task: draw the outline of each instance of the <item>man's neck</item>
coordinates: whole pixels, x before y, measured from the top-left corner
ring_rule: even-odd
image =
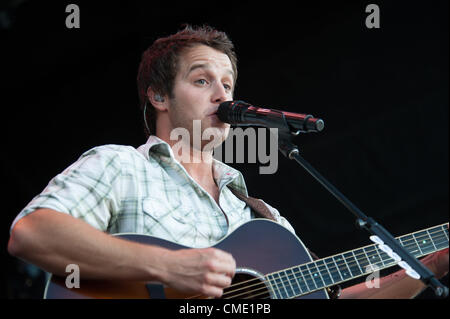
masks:
[[[201,185],[206,186],[212,185],[214,182],[213,172],[212,165],[212,152],[201,152],[190,147],[190,161],[184,161],[179,154],[175,154],[175,157],[187,171],[189,175]]]
[[[167,142],[172,149],[175,157],[186,170],[189,175],[198,183],[204,187],[210,187],[215,184],[213,173],[212,165],[213,157],[212,151],[202,152],[192,147],[191,145],[185,144],[180,147],[181,142],[175,141],[158,136],[160,138]]]

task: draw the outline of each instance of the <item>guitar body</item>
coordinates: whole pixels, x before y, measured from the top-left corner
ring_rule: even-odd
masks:
[[[312,261],[306,248],[297,237],[284,227],[272,221],[264,219],[256,219],[242,225],[213,247],[232,253],[236,261],[237,269],[232,285],[251,280],[257,284],[258,290],[254,288],[241,289],[239,293],[231,293],[231,288],[224,289],[224,298],[228,297],[257,299],[262,298],[276,298],[269,285],[261,279],[263,275],[283,269]],[[178,299],[191,298],[194,294],[185,294],[155,282],[144,282],[85,280],[80,280],[80,288],[67,288],[65,282],[66,278],[62,277],[52,276],[47,284],[44,298],[50,299],[108,298],[159,299]],[[188,248],[165,240],[144,235],[132,234],[117,234],[121,238],[145,244],[161,246],[168,249],[175,250]],[[324,288],[298,298],[319,299],[329,298]],[[82,268],[80,274],[82,278]]]

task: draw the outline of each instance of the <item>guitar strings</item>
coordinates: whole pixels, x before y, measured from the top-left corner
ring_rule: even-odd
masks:
[[[283,296],[280,292],[280,284],[284,285],[281,288],[285,290],[287,295],[289,294],[284,284],[288,281],[291,290],[295,293],[296,289],[295,291],[294,287],[289,283],[294,281],[290,277],[291,275],[286,274],[281,276],[279,274],[280,280],[282,276],[287,280],[281,280],[277,281],[273,279],[265,280],[273,287],[272,283],[274,282],[278,291],[280,296]],[[239,294],[232,296],[228,298],[234,298],[238,297],[242,295],[247,295],[250,293],[263,289],[264,291],[258,294],[245,297],[244,299],[252,298],[262,294],[271,294],[267,291],[267,287],[264,282],[259,282],[260,288],[249,291],[245,291]],[[306,285],[305,285],[308,289],[307,293],[311,293],[317,290],[323,289],[327,285],[317,287],[314,280],[310,279],[311,280],[305,280]],[[383,265],[383,269],[395,265],[396,263],[394,260],[388,257],[389,258],[385,260],[381,260],[384,262],[390,259],[393,261]],[[305,272],[300,271],[298,272],[292,272],[294,276],[300,273],[302,274],[303,278],[305,278],[304,274],[306,273],[308,276],[309,271]],[[259,284],[256,284],[239,289],[227,292],[229,293],[234,292],[241,290],[246,289],[252,286],[256,286]],[[356,276],[352,277],[354,278],[358,277],[371,272],[372,271],[365,271]],[[294,298],[305,294],[300,287],[300,294],[295,294]],[[308,288],[312,282],[316,288]],[[333,283],[335,284],[347,280],[343,280]],[[325,283],[322,277],[321,281],[325,284]],[[440,251],[445,248],[441,248]],[[443,235],[439,237],[444,237]],[[270,275],[269,273],[266,277]],[[298,281],[296,279],[297,283],[298,285]],[[429,253],[423,254],[425,255]]]
[[[280,284],[284,285],[285,282],[293,282],[290,276],[292,275],[287,275],[285,271],[290,270],[295,279],[295,275],[301,274],[305,278],[305,274],[312,277],[308,280],[304,280],[305,286],[309,289],[308,293],[313,291],[315,289],[310,289],[308,283],[311,284],[312,283],[316,286],[316,290],[324,288],[322,287],[318,288],[313,279],[311,271],[309,271],[308,266],[306,271],[301,270],[296,272],[292,271],[293,268],[298,268],[298,266],[287,268],[286,269],[271,273],[265,275],[266,280],[263,282],[261,282],[260,278],[254,278],[231,285],[227,289],[231,288],[235,288],[242,285],[247,283],[256,282],[256,283],[242,287],[237,289],[225,291],[222,297],[227,296],[231,298],[245,294],[248,294],[262,289],[266,290],[267,286],[266,286],[265,282],[267,282],[272,286],[273,282],[280,293]],[[444,239],[442,238],[448,237],[445,231],[449,232],[447,227],[445,230],[440,229],[448,223],[442,225],[431,227],[429,229],[433,228],[438,230],[431,232],[427,232],[419,237],[415,237],[414,234],[421,232],[427,231],[428,229],[415,232],[407,235],[401,236],[397,238],[404,247],[411,246],[419,247],[417,244],[417,240],[421,241],[427,237],[433,240]],[[375,262],[375,266],[379,263],[383,263],[391,258],[385,254],[382,250],[381,253],[389,258],[385,259],[380,255],[380,251],[376,246],[377,245],[372,244],[355,250],[363,249],[363,253],[359,254],[354,254],[354,250],[351,251],[358,261],[360,256],[366,255],[366,259],[370,262],[370,257],[374,257],[377,253],[380,260]],[[324,261],[324,259],[328,259],[334,257],[334,256],[324,258],[317,261],[323,261],[325,266],[330,274],[330,275],[342,272],[341,271],[340,266],[346,266],[350,270],[349,265],[345,259],[341,259],[330,263]],[[250,288],[248,287],[261,286],[261,288],[256,289],[244,292],[237,295],[230,296],[228,295]],[[280,279],[276,280],[267,278],[270,275],[276,274],[277,272]],[[413,238],[405,240],[402,244],[401,238],[407,237],[411,236]],[[433,239],[430,235],[437,234],[435,233],[440,233],[439,236]],[[332,270],[327,266],[335,264],[337,267],[331,266],[336,270]],[[192,296],[188,298],[197,298],[202,296],[201,294],[199,295]],[[306,263],[302,266],[315,263],[316,261],[311,261],[313,262]],[[372,272],[370,271],[366,271],[359,276]],[[280,275],[280,273],[284,271],[286,275]],[[367,250],[368,248],[374,248],[368,252]],[[282,276],[287,280],[280,280]],[[319,276],[320,274],[320,267],[324,267],[319,265]],[[336,256],[346,254],[344,253],[336,255]],[[324,283],[323,279],[321,275],[321,281]],[[329,277],[334,281],[333,276]],[[269,292],[265,291],[261,294],[267,293]],[[349,263],[355,263],[354,261]],[[339,282],[335,282],[336,285]],[[395,262],[392,263],[394,266]],[[281,293],[278,294],[282,295]]]

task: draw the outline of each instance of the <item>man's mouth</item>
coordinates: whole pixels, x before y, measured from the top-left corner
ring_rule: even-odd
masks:
[[[218,110],[215,110],[213,113],[209,114],[209,116],[217,116]]]

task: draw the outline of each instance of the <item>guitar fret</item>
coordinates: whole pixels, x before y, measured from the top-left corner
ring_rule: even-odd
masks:
[[[297,295],[297,294],[293,286],[292,287],[291,278],[290,280],[289,276],[286,271],[284,271],[285,275],[286,275],[289,286],[287,287],[290,288],[291,292],[288,297],[291,297]]]
[[[412,235],[413,238],[419,250],[421,255],[422,255],[424,254],[421,248],[420,247],[419,243],[418,243],[415,235]]]
[[[345,259],[344,262],[344,263],[340,264],[339,261],[344,259],[341,256],[342,255],[336,255],[338,256],[334,256],[333,258],[338,266],[339,272],[340,270],[341,277],[345,280],[351,277],[351,274],[349,270],[347,265],[345,264]]]
[[[283,299],[286,297],[283,294],[283,287],[279,284],[281,283],[282,285],[282,283],[275,275],[277,274],[275,274],[272,276],[276,284],[279,296],[280,296],[279,299]]]
[[[331,257],[332,262],[333,261],[336,271],[337,275],[338,274],[340,278],[341,279],[337,281],[342,281],[344,280],[337,264],[333,257]]]
[[[348,266],[352,276],[355,277],[360,275],[361,273],[360,269],[359,269],[356,261],[354,257],[354,255],[352,251],[349,252],[344,254],[343,255],[345,261],[346,259],[347,266]]]
[[[347,257],[344,255],[342,255],[344,262],[344,263],[347,267],[347,268],[349,271],[350,276],[353,277],[354,275],[350,266],[347,261]],[[347,254],[348,256],[348,253]]]
[[[447,239],[447,241],[449,241],[448,232],[448,227],[445,227],[445,225],[443,225],[442,228],[444,230],[444,234]]]
[[[398,239],[400,243],[408,252],[412,254],[412,251],[409,251],[407,246],[405,244],[403,240],[404,239],[403,236],[399,238]]]
[[[275,299],[282,299],[281,296],[282,296],[279,290],[278,284],[277,284],[273,275],[267,275],[266,277],[268,278],[270,285],[272,289],[273,293],[275,297]],[[276,287],[274,287],[274,284],[275,284]],[[275,288],[277,289],[275,290],[274,288]],[[272,278],[269,277],[271,276]],[[277,293],[278,291],[278,295]]]
[[[439,249],[447,248],[448,246],[449,241],[443,236],[441,236],[434,241],[435,244],[438,248]]]
[[[374,249],[378,255],[380,259],[382,266],[386,265],[385,264],[382,257],[381,258],[380,249],[379,251],[378,247],[374,246]]]
[[[311,288],[309,288],[308,283],[302,270],[300,266],[298,269],[298,270],[300,274],[301,275],[303,280],[303,284],[305,288],[305,291],[311,291]]]
[[[358,258],[357,258],[355,253],[353,249],[352,252],[352,253],[356,263],[359,268],[361,274],[364,274],[364,272],[358,260]]]
[[[315,263],[319,266],[319,270],[322,274],[322,278],[326,286],[330,286],[330,285],[334,284],[334,282],[328,267],[324,261],[323,260],[319,260]],[[324,267],[324,270],[320,270],[320,267]],[[321,264],[323,265],[320,265]]]
[[[324,264],[330,277],[330,281],[331,279],[332,283],[336,283],[335,282],[331,274],[331,272],[329,268],[327,263],[325,261]]]
[[[282,287],[286,293],[286,296],[284,296],[282,295],[283,298],[287,298],[289,295],[284,284],[283,280],[278,272],[277,274],[279,278],[278,280],[277,278],[277,282],[279,280],[281,283]]]
[[[430,233],[429,230],[426,230],[426,231],[431,243],[432,243],[434,250],[436,251],[438,250],[435,244],[434,243],[434,242]]]
[[[344,264],[349,271],[349,273],[351,277],[354,276],[350,266],[347,261],[347,259],[342,253],[341,257],[342,256],[344,263]]]
[[[317,268],[317,263],[315,263],[315,266],[319,275],[319,279],[320,278],[322,283],[322,287],[328,286],[327,285],[325,281],[319,268]]]
[[[373,245],[365,248],[364,247],[364,251],[366,255],[369,262],[368,266],[370,266],[374,264],[376,265],[376,258],[375,260],[376,256],[374,254],[370,254],[370,251],[368,251],[369,248],[373,248]]]
[[[446,248],[448,245],[448,231],[447,227],[443,226],[439,227],[439,230],[434,231],[440,235],[436,236],[435,235],[434,243],[438,249]]]
[[[336,266],[332,258],[328,257],[329,258],[324,259],[324,263],[326,266],[330,274],[333,284],[341,281],[342,279],[342,278],[336,268]]]
[[[305,293],[304,292],[304,290],[303,290],[301,285],[299,281],[298,282],[298,277],[295,273],[291,267],[290,271],[291,270],[292,275],[295,280],[296,284],[299,289],[301,294]]]
[[[383,265],[383,267],[395,263],[394,259],[393,259],[383,251],[379,250],[378,252],[382,261]]]
[[[346,267],[347,270],[348,268],[348,274],[351,278],[353,275],[350,268],[350,267],[344,257],[343,262],[344,260],[344,264]]]
[[[377,264],[380,263],[379,257],[380,258],[374,245],[371,245],[371,246],[364,248],[364,250],[369,261],[369,265],[370,269],[374,268],[371,266],[374,266],[378,268],[380,268],[381,267]],[[370,251],[366,250],[369,248],[373,249]],[[377,256],[378,254],[378,258],[377,260]],[[372,254],[371,252],[372,250]],[[371,269],[370,271],[372,271]]]
[[[308,291],[312,291],[316,288],[313,287],[313,283],[315,285],[312,278],[306,265],[302,265],[300,269],[302,274],[305,279],[305,282],[308,288]]]
[[[415,257],[417,257],[421,255],[421,252],[417,244],[412,235],[402,236],[401,240],[405,249]]]
[[[303,274],[302,269],[301,271],[301,267],[296,267],[298,268],[298,272],[301,277],[300,280],[301,280],[300,283],[301,287],[305,289],[302,289],[303,292],[309,292],[310,290],[307,284],[306,279]]]
[[[420,256],[421,256],[421,252],[418,246],[417,241],[415,241],[412,235],[407,235],[402,238],[402,240],[404,244],[405,249],[416,258]]]
[[[308,267],[310,272],[315,282],[316,287],[319,288],[324,287],[325,285],[320,273],[317,268],[314,262],[307,265],[309,266]]]
[[[419,232],[414,236],[422,252],[422,254],[427,254],[436,250],[432,240],[427,231],[422,231],[420,232]]]
[[[370,262],[367,255],[364,250],[365,249],[359,249],[355,250],[355,256],[359,256],[357,257],[358,263],[359,265],[363,274],[367,272],[368,272],[367,267],[370,263]]]
[[[361,249],[366,257],[367,263],[367,265],[365,266],[365,270],[364,274],[365,273],[371,272],[371,264],[369,256],[367,254],[365,249],[363,249],[365,248]]]
[[[307,264],[306,266],[307,270],[312,279],[312,283],[313,283],[315,288],[313,289],[317,289],[317,286],[315,282],[314,278]]]

